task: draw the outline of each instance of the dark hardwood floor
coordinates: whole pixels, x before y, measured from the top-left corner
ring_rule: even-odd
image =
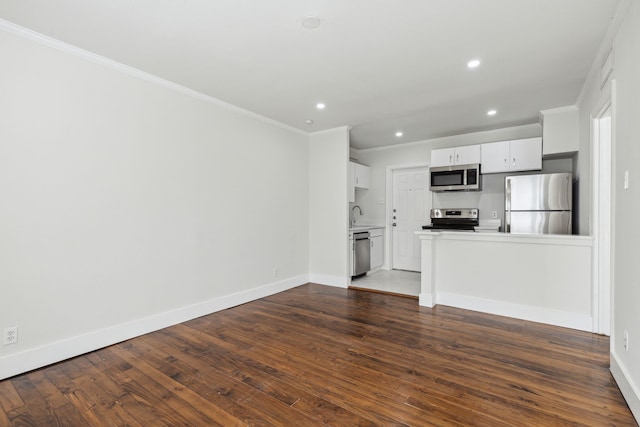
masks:
[[[373,425],[448,426],[548,426],[572,425],[599,426],[636,426],[635,422],[609,372],[609,341],[607,337],[556,327],[440,306],[433,309],[420,307],[414,299],[310,284],[210,315],[0,382],[0,426],[225,426],[248,425],[283,426],[369,426]]]

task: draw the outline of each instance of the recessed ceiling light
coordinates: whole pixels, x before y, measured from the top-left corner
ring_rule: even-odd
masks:
[[[480,61],[476,59],[469,61],[467,65],[470,69],[476,68],[480,65]]]
[[[308,125],[310,125],[314,123],[315,122],[311,119],[308,119],[304,122]]]
[[[401,137],[403,136],[403,132],[399,131],[398,130],[395,134],[396,137]]]
[[[495,116],[497,113],[497,111],[493,109],[488,111],[487,110],[487,115],[490,116]]]
[[[321,110],[325,109],[325,104],[323,103],[319,103],[316,105],[317,109]]]
[[[320,17],[313,15],[308,15],[310,16],[305,16],[301,21],[302,26],[307,29],[315,29],[320,26],[321,22],[322,24],[322,20]]]

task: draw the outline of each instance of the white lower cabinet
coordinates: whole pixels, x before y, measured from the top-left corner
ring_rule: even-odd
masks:
[[[370,254],[370,270],[373,270],[382,267],[384,259],[384,248],[383,233],[383,229],[371,229],[370,232],[370,243],[371,247]]]

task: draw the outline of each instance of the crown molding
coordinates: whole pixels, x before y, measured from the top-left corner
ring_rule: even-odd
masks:
[[[621,0],[616,9],[608,27],[597,54],[593,61],[592,65],[576,101],[575,105],[581,105],[592,83],[599,75],[601,66],[606,57],[614,48],[614,41],[631,5],[634,0]]]

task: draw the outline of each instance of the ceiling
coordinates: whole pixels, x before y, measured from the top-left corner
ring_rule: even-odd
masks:
[[[351,147],[361,149],[539,122],[539,111],[575,103],[620,0],[173,0],[0,0],[0,18],[147,72],[307,132],[312,132],[345,125],[351,126]],[[309,15],[321,17],[321,26],[312,30],[302,27],[302,18]],[[477,69],[467,69],[467,61],[478,58],[482,63]],[[490,108],[498,111],[492,118],[485,114]],[[324,111],[316,108],[318,101],[326,104]],[[397,130],[404,132],[401,138],[394,136]]]

